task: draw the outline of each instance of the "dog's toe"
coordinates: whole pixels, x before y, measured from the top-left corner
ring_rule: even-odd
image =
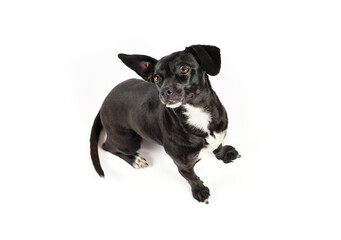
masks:
[[[137,154],[135,160],[132,165],[133,165],[133,167],[137,169],[144,168],[148,166],[148,164],[146,160],[147,159],[144,159],[141,155]]]

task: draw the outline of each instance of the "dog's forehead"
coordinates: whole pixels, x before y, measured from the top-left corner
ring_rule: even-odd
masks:
[[[183,64],[188,63],[186,64],[194,65],[198,64],[194,56],[193,55],[186,51],[179,51],[166,56],[160,59],[155,66],[156,69],[163,69],[170,68],[179,64]]]

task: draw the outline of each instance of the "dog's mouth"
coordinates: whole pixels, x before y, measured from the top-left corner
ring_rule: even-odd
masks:
[[[183,99],[177,100],[171,100],[165,101],[161,98],[160,97],[161,102],[165,105],[166,105],[167,108],[175,108],[180,107],[183,103]]]
[[[177,108],[184,104],[189,100],[193,98],[194,94],[192,93],[191,93],[186,96],[187,97],[183,96],[182,98],[178,99],[170,99],[166,100],[162,98],[160,98],[161,102],[165,105],[166,105],[167,108]]]
[[[176,103],[172,103],[166,104],[166,107],[171,108],[176,108],[181,106],[182,105],[182,101]]]

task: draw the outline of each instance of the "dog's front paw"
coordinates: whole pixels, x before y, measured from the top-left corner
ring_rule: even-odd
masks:
[[[221,147],[217,149],[214,153],[216,157],[216,158],[221,160],[225,163],[229,163],[236,159],[241,157],[241,156],[235,148],[231,146],[227,145],[222,147]]]
[[[197,188],[192,190],[193,197],[200,202],[206,202],[204,203],[208,204],[208,199],[210,195],[209,187],[208,189],[206,186],[202,186],[201,188]]]

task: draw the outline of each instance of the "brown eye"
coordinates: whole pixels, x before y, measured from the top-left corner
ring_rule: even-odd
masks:
[[[161,81],[161,77],[157,75],[154,77],[154,82],[156,82],[156,83]]]
[[[189,69],[189,67],[185,66],[181,66],[180,68],[180,72],[181,74],[185,74],[188,73]]]

